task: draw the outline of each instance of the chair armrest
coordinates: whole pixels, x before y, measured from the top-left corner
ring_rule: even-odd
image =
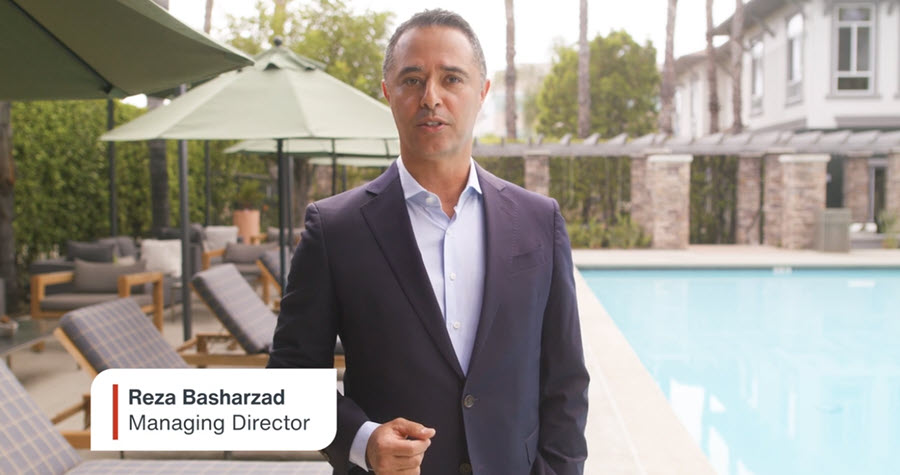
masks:
[[[118,292],[120,297],[129,297],[131,294],[131,287],[135,285],[150,283],[153,283],[161,286],[163,282],[163,274],[160,272],[152,272],[146,272],[122,275],[118,279]]]
[[[64,271],[33,275],[31,278],[31,312],[32,316],[40,314],[40,303],[46,296],[46,287],[52,285],[70,282],[74,281],[74,271]]]
[[[202,264],[203,270],[209,269],[211,265],[211,260],[215,257],[219,257],[224,256],[225,252],[225,248],[218,249],[209,251],[203,253],[202,260]]]
[[[257,245],[263,243],[267,238],[267,234],[265,233],[258,233],[260,234],[251,235],[249,239],[249,244]]]

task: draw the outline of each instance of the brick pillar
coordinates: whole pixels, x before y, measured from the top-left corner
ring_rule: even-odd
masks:
[[[764,157],[764,206],[763,241],[765,245],[779,247],[782,243],[781,231],[782,225],[782,212],[784,195],[782,171],[782,166],[776,155],[769,155]]]
[[[632,157],[630,165],[630,214],[632,222],[636,223],[649,235],[652,231],[652,220],[650,194],[650,190],[647,179],[647,157]]]
[[[737,209],[736,238],[737,244],[749,244],[756,245],[760,243],[759,236],[761,215],[760,210],[761,178],[760,174],[762,157],[739,157],[737,176]]]
[[[524,156],[524,184],[526,189],[548,196],[549,196],[550,177],[549,166],[549,157],[541,155]]]
[[[843,189],[843,197],[844,207],[850,210],[852,222],[866,222],[868,219],[869,195],[869,182],[868,157],[844,157],[844,164]]]
[[[317,165],[315,168],[314,177],[316,193],[330,195],[332,188],[331,184],[332,182],[332,167],[329,165]]]
[[[652,248],[663,249],[686,249],[689,243],[690,196],[690,164],[694,158],[690,155],[652,155],[647,158],[647,169],[646,174],[650,196],[652,223]]]
[[[801,155],[780,155],[779,160],[783,169],[784,192],[782,226],[781,234],[782,246],[789,249],[805,249],[810,248],[814,245],[816,221],[821,211],[825,209],[826,201],[826,165],[830,159],[830,155],[824,154],[805,154]]]
[[[895,153],[888,156],[888,163],[885,178],[885,208],[888,212],[892,212],[900,220],[900,153]]]

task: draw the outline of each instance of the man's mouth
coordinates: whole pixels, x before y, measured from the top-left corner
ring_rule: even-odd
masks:
[[[436,131],[441,129],[446,123],[439,119],[429,119],[421,122],[417,125],[430,131]]]

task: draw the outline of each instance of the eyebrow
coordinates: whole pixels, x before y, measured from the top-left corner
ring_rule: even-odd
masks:
[[[442,66],[441,70],[445,72],[451,72],[462,76],[467,79],[469,78],[469,74],[463,69],[459,67],[455,66]],[[403,68],[399,71],[398,76],[403,76],[410,73],[418,73],[423,72],[424,69],[420,66],[408,66]]]

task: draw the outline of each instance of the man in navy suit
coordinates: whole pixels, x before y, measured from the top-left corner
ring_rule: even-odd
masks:
[[[367,185],[309,205],[302,239],[293,259],[269,362],[270,367],[332,367],[335,337],[341,338],[345,353],[344,395],[337,394],[337,435],[325,452],[337,474],[358,472],[448,474],[581,474],[587,453],[585,438],[588,376],[583,359],[569,239],[556,202],[495,177],[478,166],[471,157],[474,122],[489,88],[483,52],[471,27],[460,16],[440,9],[419,13],[400,26],[391,39],[385,55],[383,92],[391,107],[400,138],[401,156],[385,173]]]

